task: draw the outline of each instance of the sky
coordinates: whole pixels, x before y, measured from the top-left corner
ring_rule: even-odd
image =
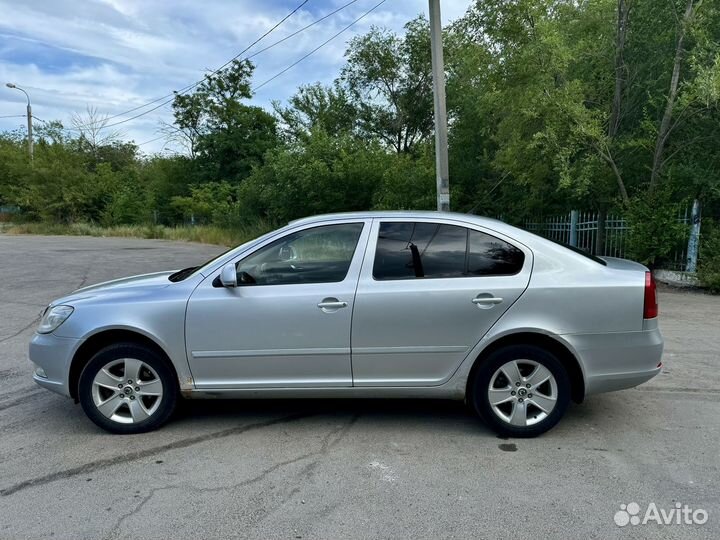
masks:
[[[4,83],[11,82],[25,89],[30,96],[36,122],[58,120],[70,128],[72,113],[84,113],[87,107],[95,107],[100,114],[116,115],[182,88],[201,79],[206,72],[217,68],[244,49],[299,5],[301,0],[25,0],[0,0],[0,131],[24,128],[26,121],[22,116],[3,118],[8,115],[25,115],[26,98],[20,91],[7,88]],[[419,14],[428,14],[428,0],[386,0],[383,4],[311,56],[257,91],[251,103],[270,110],[272,100],[285,100],[294,94],[299,85],[317,82],[330,83],[339,75],[347,40],[376,26],[402,32],[405,23]],[[252,59],[256,66],[253,82],[256,86],[270,78],[338,32],[376,5],[381,0],[357,0],[338,13]],[[141,150],[147,154],[177,150],[158,138],[160,121],[172,121],[170,106],[164,106],[140,118],[117,126],[123,138],[141,144]],[[309,0],[306,4],[246,54],[251,54],[346,4],[350,0]],[[470,0],[440,0],[443,25],[461,16],[470,5]],[[147,110],[141,110],[109,120],[115,122]]]

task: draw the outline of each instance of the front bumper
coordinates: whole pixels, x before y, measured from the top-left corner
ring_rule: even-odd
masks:
[[[585,380],[585,396],[589,395],[634,387],[651,379],[660,372],[663,347],[663,336],[655,323],[653,327],[642,331],[595,334],[577,334],[563,335],[562,337],[576,352],[581,362]]]
[[[31,362],[41,369],[45,376],[41,376],[37,371],[32,378],[38,385],[65,396],[70,397],[69,384],[69,376],[71,360],[83,340],[56,336],[52,334],[41,334],[35,333],[29,345],[29,357]]]

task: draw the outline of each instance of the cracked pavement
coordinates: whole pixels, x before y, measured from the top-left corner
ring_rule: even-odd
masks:
[[[636,389],[591,397],[582,405],[572,405],[560,425],[537,440],[499,440],[459,403],[435,401],[348,400],[198,401],[184,403],[176,418],[158,432],[132,436],[113,436],[98,430],[71,401],[34,386],[26,348],[41,310],[50,301],[86,283],[196,264],[222,251],[220,247],[152,240],[110,238],[11,236],[0,234],[0,539],[49,538],[304,538],[514,538],[532,536],[555,538],[720,538],[720,372],[720,297],[664,290],[660,291],[661,325],[666,338],[665,370],[655,380]],[[633,502],[670,509],[678,502],[710,512],[704,526],[650,524],[620,528],[612,521],[621,504]]]

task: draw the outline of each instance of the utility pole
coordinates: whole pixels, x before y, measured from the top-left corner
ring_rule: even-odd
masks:
[[[28,98],[27,109],[26,107],[27,115],[27,127],[28,149],[31,162],[34,157],[33,139],[32,126],[32,112],[31,105]]]
[[[431,42],[431,53],[433,82],[436,164],[437,206],[437,211],[450,211],[449,180],[447,118],[443,53],[441,19],[439,0],[429,0],[429,11]]]
[[[32,111],[31,107],[30,98],[27,92],[13,83],[6,83],[6,86],[9,88],[18,90],[24,93],[27,99],[27,105],[26,109],[27,113],[27,140],[29,156],[31,161],[33,160],[33,146],[32,123]]]

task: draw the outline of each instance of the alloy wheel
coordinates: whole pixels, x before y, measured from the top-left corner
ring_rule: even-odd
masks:
[[[163,384],[157,372],[148,364],[138,359],[130,358],[121,358],[108,363],[97,372],[92,381],[92,399],[98,411],[107,418],[116,422],[126,424],[132,424],[141,422],[151,417],[159,408],[163,395]]]
[[[520,427],[531,426],[543,421],[551,414],[557,404],[558,396],[558,386],[555,378],[549,369],[537,361],[526,359],[510,360],[496,370],[490,380],[487,391],[488,401],[494,414],[509,425]]]

